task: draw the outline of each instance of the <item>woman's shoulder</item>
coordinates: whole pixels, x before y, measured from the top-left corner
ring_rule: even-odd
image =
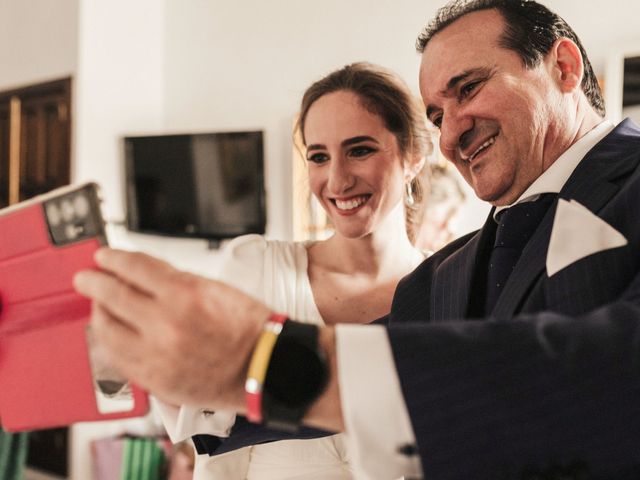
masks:
[[[263,257],[267,254],[293,254],[304,248],[304,244],[299,242],[276,240],[267,240],[264,236],[256,234],[250,234],[237,237],[230,241],[224,249],[224,256],[230,259],[255,261],[258,257]]]
[[[230,272],[241,274],[258,275],[264,272],[275,272],[287,276],[289,271],[297,271],[302,265],[306,265],[306,248],[304,243],[278,240],[268,240],[260,235],[252,234],[235,238],[227,244],[223,251],[220,267],[221,272],[225,274]]]
[[[302,259],[306,260],[306,251],[304,245],[298,242],[268,240],[260,235],[245,235],[229,242],[224,248],[218,272],[219,279],[257,298],[270,302],[273,296],[273,291],[284,285],[294,282],[302,264]]]
[[[266,240],[262,235],[254,234],[250,234],[234,238],[223,248],[223,255],[228,258],[241,258],[247,256],[252,256],[258,254],[266,249]]]

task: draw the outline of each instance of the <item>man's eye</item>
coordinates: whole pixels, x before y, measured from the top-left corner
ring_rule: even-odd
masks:
[[[460,94],[463,99],[464,98],[470,95],[480,83],[480,81],[474,81],[463,85],[460,91]]]
[[[327,155],[323,153],[315,153],[307,156],[307,161],[312,163],[319,164],[325,163],[329,159],[328,155]]]
[[[442,115],[437,115],[439,116],[435,116],[430,119],[431,123],[437,128],[440,129],[442,124]]]

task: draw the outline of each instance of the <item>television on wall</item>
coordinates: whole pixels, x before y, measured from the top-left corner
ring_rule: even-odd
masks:
[[[126,183],[127,228],[135,232],[181,237],[202,238],[217,241],[249,233],[264,233],[266,220],[264,181],[263,135],[261,131],[231,132],[141,136],[128,136],[124,138]]]

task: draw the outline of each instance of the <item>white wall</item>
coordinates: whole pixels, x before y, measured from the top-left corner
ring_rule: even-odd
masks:
[[[30,0],[26,1],[12,0],[0,0],[0,90],[6,90],[27,85],[70,76],[75,73],[77,61],[78,7],[78,0]]]
[[[544,4],[559,14],[574,28],[581,40],[588,54],[598,76],[604,73],[607,57],[621,46],[631,44],[637,46],[640,41],[640,30],[637,25],[640,17],[640,2],[636,0],[539,0]]]
[[[112,220],[124,219],[122,153],[121,137],[129,132],[162,128],[164,98],[163,81],[164,35],[165,23],[163,2],[155,0],[110,0],[106,2],[91,0],[81,0],[79,9],[78,56],[75,89],[74,181],[97,180],[103,188],[106,216]],[[92,439],[117,434],[127,430],[139,428],[140,419],[132,422],[112,422],[77,424],[72,427],[72,443],[71,480],[93,479],[91,468],[90,443]]]
[[[91,0],[81,0],[79,28],[79,49],[76,88],[75,130],[76,140],[75,181],[99,180],[103,187],[106,201],[106,214],[108,218],[119,220],[124,219],[124,201],[121,136],[131,132],[161,128],[163,124],[164,91],[163,87],[164,37],[165,22],[163,3],[156,0],[111,0],[107,2],[98,2]]]
[[[131,134],[164,132],[165,103],[168,95],[165,90],[166,34],[168,20],[164,0],[110,0],[106,2],[91,0],[80,0],[79,41],[75,94],[74,182],[97,180],[103,189],[105,215],[110,222],[121,223],[125,217],[125,199],[122,137]],[[174,239],[127,233],[123,227],[112,226],[111,243],[117,247],[137,249],[165,258],[181,268],[202,272],[202,257],[207,254],[207,243],[203,241]]]

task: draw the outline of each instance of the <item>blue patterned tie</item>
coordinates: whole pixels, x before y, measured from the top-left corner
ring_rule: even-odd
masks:
[[[493,250],[490,258],[487,279],[487,294],[485,308],[485,314],[490,315],[499,297],[525,246],[538,226],[557,194],[543,194],[535,201],[519,203],[499,213],[499,224],[497,228]]]

